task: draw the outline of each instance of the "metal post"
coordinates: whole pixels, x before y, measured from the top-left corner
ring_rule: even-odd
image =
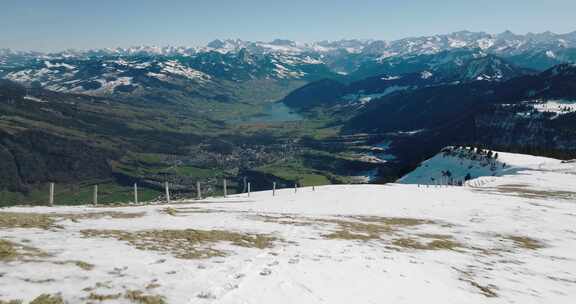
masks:
[[[169,185],[167,181],[165,183],[165,188],[166,202],[169,203],[170,203],[170,198]]]
[[[276,182],[272,182],[272,196],[276,196]]]
[[[313,184],[312,189],[312,191],[315,191],[315,186]]]
[[[247,191],[248,197],[250,197],[251,189],[251,184],[249,181],[247,184]]]
[[[200,182],[198,180],[196,183],[197,199],[200,200],[202,199],[201,188]]]
[[[98,185],[94,185],[94,187],[93,202],[94,206],[97,206],[98,204]]]
[[[138,204],[138,188],[137,183],[134,183],[134,203],[137,204]]]
[[[296,183],[295,182],[294,187],[295,193],[297,193],[298,184]]]
[[[223,192],[225,199],[227,196],[227,183],[226,179],[223,179]]]
[[[49,206],[53,206],[54,204],[54,183],[50,183],[49,190]]]

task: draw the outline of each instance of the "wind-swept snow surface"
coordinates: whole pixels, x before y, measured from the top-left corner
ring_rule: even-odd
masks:
[[[129,207],[17,207],[0,210],[0,247],[13,248],[0,250],[0,300],[20,299],[28,301],[43,293],[61,296],[67,303],[86,303],[106,299],[105,303],[143,303],[138,296],[161,301],[149,303],[553,303],[573,303],[576,295],[576,164],[543,158],[500,153],[498,158],[516,168],[495,176],[483,177],[482,187],[429,187],[407,184],[373,185],[345,185],[279,190],[274,197],[270,191],[179,204]]]

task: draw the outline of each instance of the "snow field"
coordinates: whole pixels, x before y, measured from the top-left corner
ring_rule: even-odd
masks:
[[[162,297],[165,303],[520,303],[572,303],[576,294],[576,205],[571,197],[563,194],[576,193],[576,165],[551,159],[499,152],[499,160],[511,166],[495,175],[475,177],[483,182],[481,187],[419,187],[415,184],[363,185],[336,185],[308,188],[278,190],[273,198],[271,191],[253,192],[249,198],[245,194],[163,205],[124,207],[14,207],[0,210],[0,226],[6,213],[72,214],[85,217],[62,217],[52,229],[1,227],[0,238],[36,248],[50,254],[32,261],[21,258],[0,262],[0,300],[19,299],[28,301],[42,293],[59,294],[69,303],[88,303],[90,294],[113,295],[135,290]],[[118,230],[128,233],[177,230],[226,231],[249,235],[260,234],[276,238],[271,247],[259,248],[223,241],[197,244],[227,253],[205,259],[184,259],[175,257],[167,244],[158,243],[156,248],[138,248],[128,240],[84,235],[86,229],[97,231]],[[438,155],[403,180],[424,176],[423,168],[451,165],[454,171],[460,166],[457,160]],[[83,270],[73,264],[54,264],[59,261],[84,261],[95,266],[90,270]],[[103,212],[142,214],[130,217],[84,216]],[[121,296],[106,303],[132,303],[130,299]]]

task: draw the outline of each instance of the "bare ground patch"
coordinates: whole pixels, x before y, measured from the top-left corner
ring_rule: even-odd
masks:
[[[355,216],[353,217],[348,217],[345,219],[319,220],[319,222],[331,224],[335,224],[337,226],[334,232],[324,235],[324,237],[329,239],[366,240],[380,239],[383,234],[392,234],[401,229],[427,224],[434,224],[435,222],[428,220],[409,218],[381,217],[375,216]]]
[[[491,285],[487,286],[482,285],[470,279],[460,278],[460,280],[468,283],[473,287],[475,288],[482,294],[486,297],[491,298],[498,297],[498,295],[495,290],[496,290],[496,286]]]
[[[431,241],[424,241],[413,238],[402,238],[396,239],[392,241],[392,245],[398,247],[407,249],[426,250],[455,250],[459,248],[463,248],[464,246],[458,242],[454,241],[452,238],[444,238],[439,239],[435,239]]]
[[[59,295],[42,294],[29,303],[30,304],[64,304],[64,302],[60,295]]]
[[[394,217],[368,216],[350,216],[326,219],[320,218],[299,217],[287,215],[274,216],[266,215],[258,215],[250,217],[266,222],[289,225],[302,226],[317,225],[334,227],[331,232],[322,234],[323,238],[334,240],[347,240],[360,241],[381,240],[384,235],[388,236],[395,235],[402,230],[422,225],[431,224],[439,225],[443,227],[452,226],[446,223],[440,223],[430,220],[425,219]],[[433,239],[432,241],[422,242],[412,238],[405,238],[397,239],[392,242],[396,247],[426,250],[452,250],[463,246],[459,243],[453,240],[451,236],[447,235],[429,234],[422,234],[421,237],[427,239]]]
[[[0,304],[21,304],[23,303],[22,300],[1,300],[0,298]]]
[[[93,301],[103,302],[105,301],[116,300],[122,297],[122,293],[110,294],[101,294],[92,292],[88,295],[87,299]]]
[[[0,261],[10,261],[20,259],[26,259],[42,257],[46,257],[49,255],[44,252],[36,248],[18,243],[10,241],[4,239],[0,239]]]
[[[487,191],[500,194],[516,196],[525,198],[540,199],[553,199],[572,200],[576,198],[576,192],[569,191],[553,190],[543,190],[531,189],[528,185],[514,184],[506,184],[495,187],[479,189],[475,189],[475,191]]]
[[[61,265],[70,265],[68,264],[74,265],[83,270],[89,271],[93,269],[95,267],[94,265],[83,261],[75,260],[68,260],[66,261],[59,261],[53,262],[54,264]]]
[[[164,304],[166,303],[164,297],[159,295],[155,295],[147,294],[142,291],[138,290],[130,290],[125,293],[124,297],[133,303],[144,304]]]
[[[103,218],[122,219],[128,219],[141,218],[147,214],[144,212],[126,212],[108,211],[103,212],[92,212],[73,214],[50,214],[48,215],[57,219],[66,219],[74,221],[89,219],[99,219]]]
[[[510,235],[503,235],[505,236],[500,236],[502,237],[513,242],[517,247],[525,249],[535,250],[540,249],[545,247],[544,243],[540,241],[526,236]]]
[[[241,233],[218,230],[201,230],[188,229],[184,230],[151,230],[135,232],[129,232],[117,230],[82,230],[83,237],[98,237],[113,238],[127,243],[141,250],[148,250],[160,252],[167,252],[178,258],[187,259],[200,259],[218,256],[227,256],[226,252],[212,248],[211,246],[220,242],[227,242],[236,246],[261,249],[273,247],[274,242],[278,239],[269,235]]]
[[[77,221],[89,219],[111,218],[116,219],[131,219],[145,216],[145,212],[133,213],[110,211],[105,212],[92,212],[72,214],[73,213],[29,213],[7,212],[0,212],[0,228],[36,228],[41,229],[62,228],[56,224],[58,221],[65,220]]]
[[[173,216],[180,216],[188,214],[208,213],[212,213],[225,212],[218,210],[206,209],[198,207],[185,207],[177,208],[172,207],[168,207],[161,209],[159,212]]]
[[[382,234],[393,232],[391,226],[372,223],[357,222],[341,220],[325,220],[321,222],[335,224],[337,227],[335,231],[324,235],[323,236],[328,239],[360,240],[364,241],[369,240],[376,239],[380,239]]]
[[[30,302],[28,303],[31,304],[64,304],[64,302],[62,298],[58,295],[42,294]],[[0,304],[22,304],[25,303],[21,300],[0,300]]]
[[[474,279],[474,275],[471,271],[463,270],[459,269],[455,267],[451,267],[455,270],[460,274],[459,279],[460,281],[468,283],[469,285],[473,287],[479,292],[486,297],[491,298],[498,297],[497,291],[498,287],[491,284],[487,285],[483,285],[479,283]]]
[[[281,224],[285,225],[304,226],[310,226],[316,224],[313,219],[304,217],[300,217],[291,215],[264,215],[258,214],[260,215],[251,215],[247,217],[250,219],[258,220],[263,222]]]
[[[46,229],[53,228],[55,223],[55,219],[47,214],[29,213],[0,212],[0,228],[33,228]]]
[[[83,270],[89,271],[93,269],[94,265],[83,261],[77,260],[55,261],[50,261],[49,259],[51,255],[37,248],[27,245],[3,239],[0,239],[0,262],[7,262],[16,260],[27,263],[51,263],[57,265],[73,265]],[[46,283],[44,282],[32,282],[35,283]],[[30,280],[29,278],[24,280]]]
[[[421,219],[371,216],[355,216],[331,218],[323,218],[301,217],[289,215],[255,215],[248,218],[271,223],[299,226],[335,226],[332,232],[323,234],[323,238],[332,239],[355,240],[365,241],[379,239],[384,234],[390,234],[401,229],[426,224],[436,224],[433,221]]]

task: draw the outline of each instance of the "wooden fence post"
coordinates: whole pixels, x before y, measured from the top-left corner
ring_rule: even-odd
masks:
[[[138,204],[138,188],[137,183],[134,183],[134,203],[137,204]]]
[[[98,204],[98,185],[94,185],[93,202],[94,206],[97,206]]]
[[[275,196],[276,188],[276,182],[273,182],[273,187],[272,192],[273,196]]]
[[[227,183],[226,179],[223,179],[223,190],[224,198],[228,197],[227,196]]]
[[[49,206],[53,206],[54,204],[54,183],[51,182],[49,188]]]
[[[166,202],[169,203],[170,203],[170,198],[169,185],[167,181],[165,183],[165,188]]]
[[[198,180],[196,183],[197,199],[200,200],[202,199],[201,188],[200,182]]]

